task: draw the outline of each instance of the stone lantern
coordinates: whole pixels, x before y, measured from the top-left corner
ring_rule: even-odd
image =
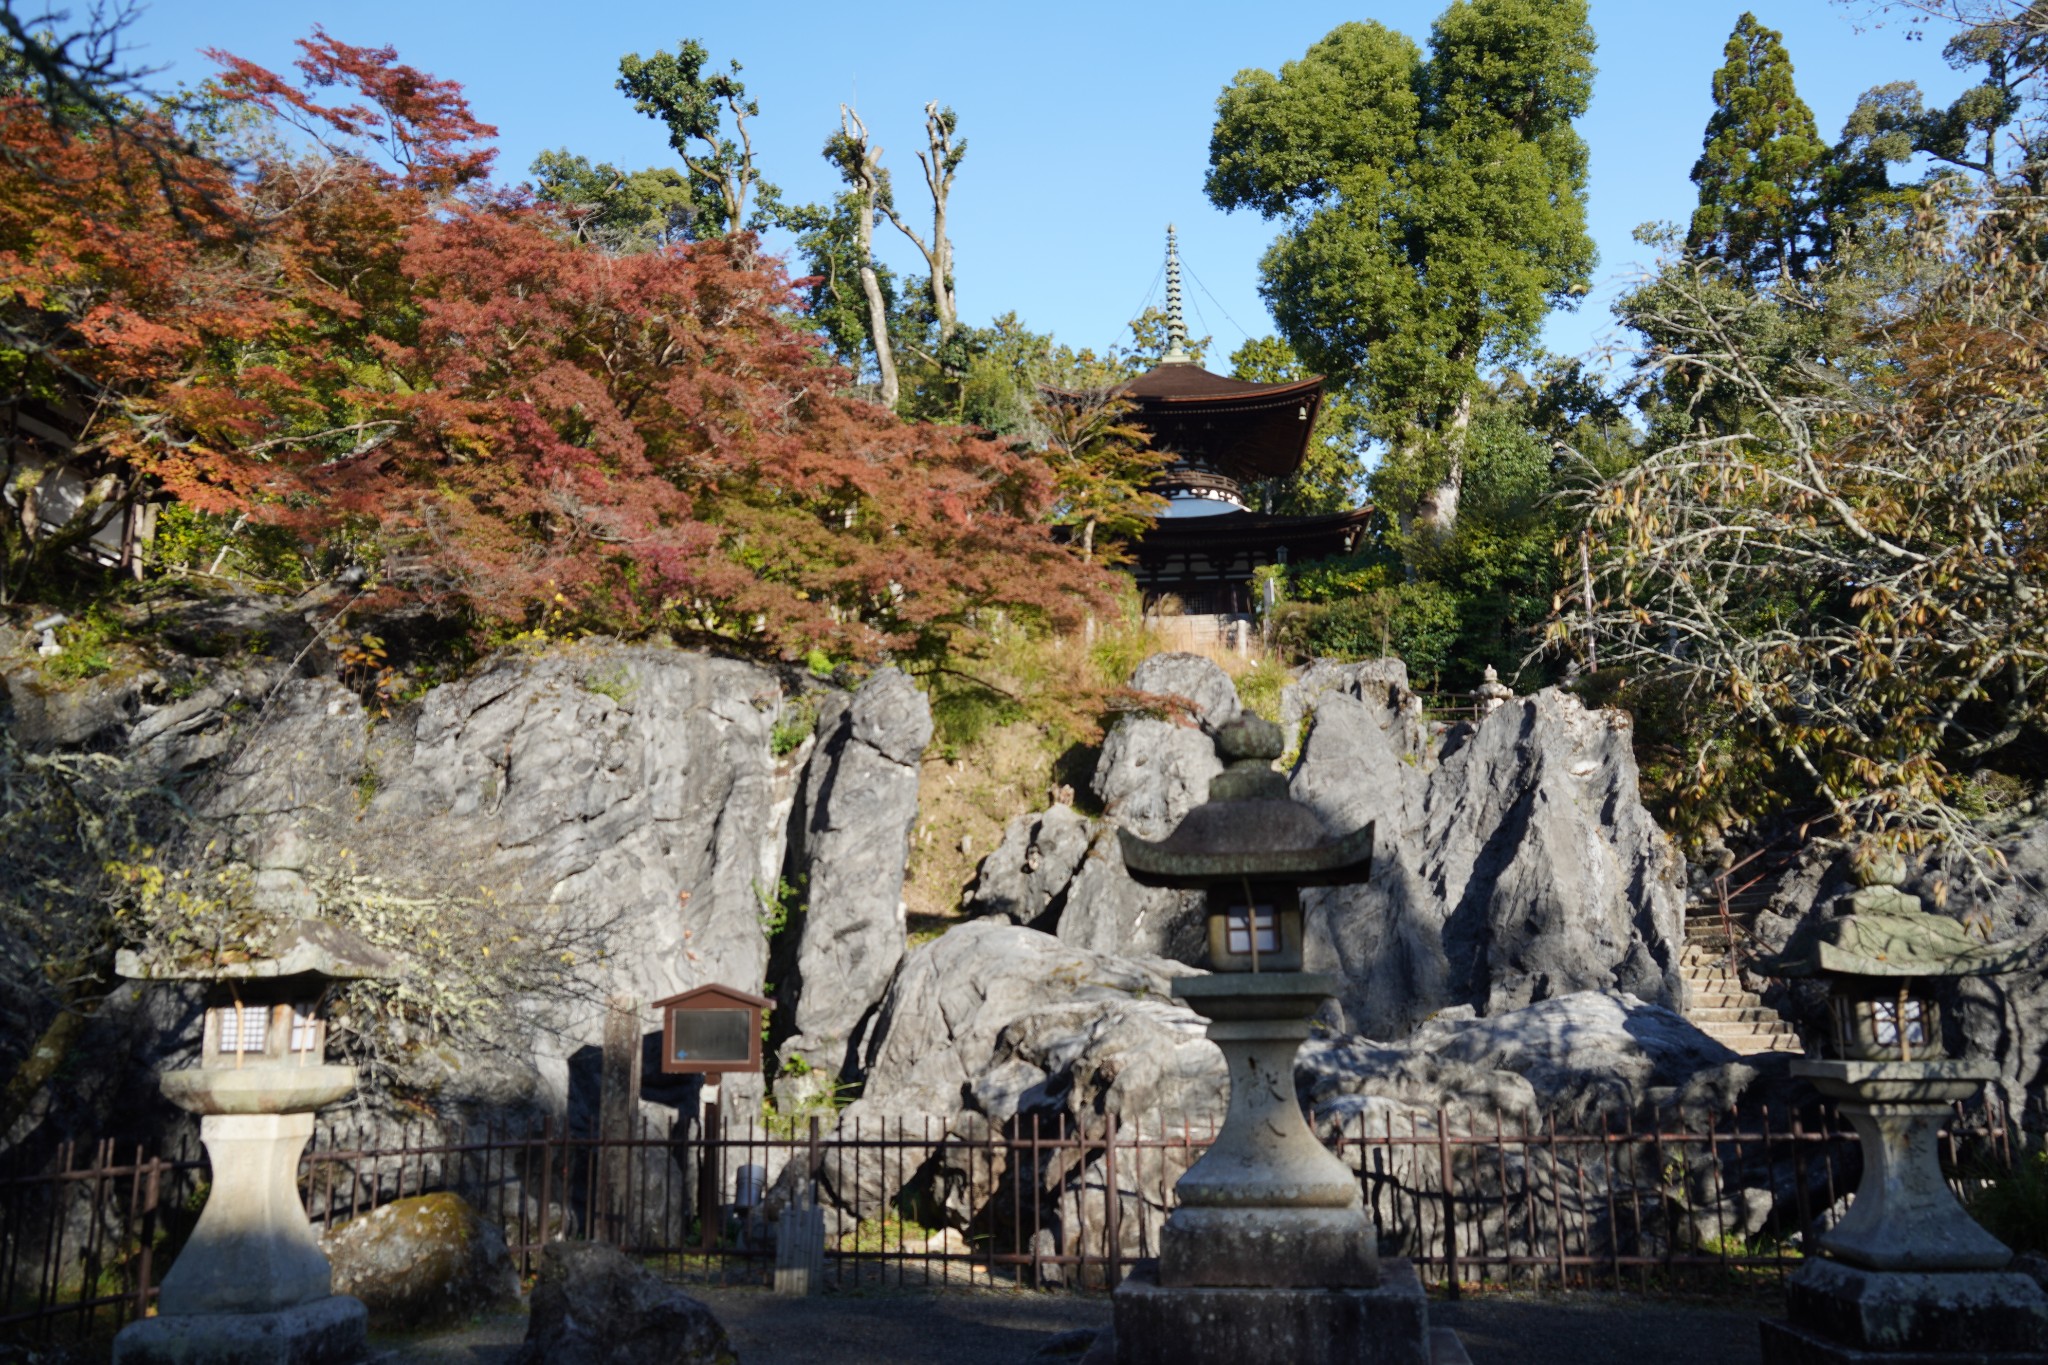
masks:
[[[2019,966],[2023,952],[1978,941],[1955,919],[1923,912],[1917,898],[1901,889],[1905,869],[1897,858],[1881,855],[1858,866],[1859,890],[1836,903],[1836,917],[1806,929],[1759,969],[1774,975],[1818,978],[1828,986],[1833,1058],[1796,1061],[1790,1069],[1837,1103],[1860,1137],[1864,1172],[1849,1210],[1787,1284],[1787,1319],[1762,1323],[1765,1365],[1835,1365],[1836,1361],[2013,1362],[2048,1360],[2048,1297],[2032,1278],[2009,1269],[2013,1253],[1970,1218],[1950,1189],[1939,1166],[1939,1132],[1956,1105],[1997,1074],[1990,1064],[1947,1057],[1941,1038],[1938,989],[1943,981],[2008,972]]]
[[[1514,694],[1511,688],[1501,683],[1496,669],[1490,663],[1484,670],[1482,683],[1472,693],[1481,720],[1491,715],[1507,702],[1513,699]]]
[[[359,1359],[365,1349],[366,1311],[358,1300],[332,1293],[331,1267],[314,1238],[297,1186],[298,1162],[313,1129],[313,1112],[354,1090],[355,1069],[325,1063],[325,1000],[338,982],[389,975],[393,960],[346,929],[323,921],[299,920],[275,936],[262,957],[233,963],[159,967],[123,951],[116,966],[121,976],[144,980],[209,982],[199,1065],[163,1074],[159,1083],[167,1099],[199,1115],[213,1183],[194,1233],[161,1283],[157,1316],[132,1323],[115,1338],[115,1365],[224,1360],[299,1365],[335,1365]]]
[[[1370,873],[1374,826],[1333,837],[1313,810],[1290,799],[1286,779],[1271,766],[1283,750],[1279,727],[1248,715],[1221,727],[1214,741],[1226,770],[1210,781],[1209,802],[1191,811],[1166,840],[1153,843],[1119,832],[1125,867],[1140,884],[1206,891],[1211,975],[1176,979],[1172,993],[1209,1020],[1208,1034],[1225,1055],[1231,1087],[1223,1129],[1177,1184],[1178,1206],[1162,1229],[1157,1266],[1140,1264],[1114,1293],[1115,1357],[1120,1365],[1324,1365],[1464,1359],[1448,1332],[1430,1336],[1421,1285],[1409,1261],[1381,1264],[1357,1177],[1319,1141],[1303,1115],[1293,1080],[1293,1060],[1319,1006],[1337,990],[1334,976],[1304,972],[1300,888],[1361,883]]]

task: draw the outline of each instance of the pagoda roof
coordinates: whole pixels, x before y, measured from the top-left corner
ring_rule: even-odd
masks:
[[[1254,383],[1216,374],[1190,362],[1168,361],[1117,387],[1116,392],[1137,404],[1136,420],[1150,432],[1154,447],[1242,479],[1285,477],[1300,468],[1321,406],[1323,376],[1276,383]],[[1063,389],[1047,388],[1053,396],[1081,397]]]
[[[1163,362],[1120,387],[1121,394],[1138,400],[1203,406],[1266,399],[1297,398],[1306,393],[1319,393],[1325,379],[1315,375],[1300,380],[1275,383],[1259,383],[1218,375],[1192,362]]]

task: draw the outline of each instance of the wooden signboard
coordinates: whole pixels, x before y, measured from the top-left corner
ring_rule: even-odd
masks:
[[[729,1072],[759,1072],[762,1068],[762,1015],[771,1003],[766,998],[714,983],[656,1002],[663,1016],[662,1070],[667,1074],[723,1074]]]

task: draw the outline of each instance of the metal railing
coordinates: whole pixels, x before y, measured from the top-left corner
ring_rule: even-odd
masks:
[[[517,1268],[530,1275],[549,1240],[604,1240],[692,1282],[761,1283],[773,1260],[773,1216],[798,1182],[811,1182],[827,1214],[826,1285],[1114,1287],[1136,1260],[1155,1255],[1176,1182],[1214,1137],[1187,1124],[1035,1116],[958,1133],[931,1119],[881,1123],[855,1118],[832,1127],[815,1117],[772,1129],[755,1122],[641,1124],[626,1138],[569,1132],[550,1120],[526,1128],[419,1126],[372,1145],[333,1129],[318,1133],[300,1168],[308,1215],[320,1230],[415,1194],[457,1193],[502,1231]],[[1413,1258],[1425,1280],[1455,1295],[1463,1284],[1509,1280],[1636,1290],[1712,1286],[1786,1274],[1814,1234],[1841,1216],[1860,1170],[1855,1139],[1824,1109],[1707,1116],[1640,1127],[1624,1119],[1581,1126],[1441,1109],[1429,1114],[1362,1101],[1355,1114],[1323,1129],[1327,1145],[1356,1172],[1383,1254]],[[203,1199],[203,1162],[192,1152],[165,1157],[106,1143],[64,1146],[45,1170],[0,1177],[0,1336],[101,1336],[147,1310]],[[1957,1114],[1945,1137],[1950,1167],[1976,1181],[2012,1166],[2005,1117],[1988,1103]]]

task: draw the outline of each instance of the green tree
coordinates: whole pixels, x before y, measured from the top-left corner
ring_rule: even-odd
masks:
[[[1120,541],[1144,533],[1168,507],[1167,500],[1151,489],[1172,456],[1151,447],[1149,433],[1134,420],[1135,404],[1119,393],[1113,368],[1082,362],[1061,375],[1068,385],[1043,389],[1039,416],[1045,430],[1044,457],[1052,473],[1056,497],[1055,522],[1070,528],[1085,560],[1118,561]]]
[[[813,204],[785,207],[777,213],[777,225],[795,235],[795,254],[803,263],[802,286],[807,305],[805,320],[828,340],[836,358],[856,373],[880,386],[881,375],[871,337],[871,308],[862,274],[862,262],[866,259],[881,297],[885,317],[893,317],[899,305],[896,275],[886,264],[863,256],[859,217],[863,197],[851,190],[838,196],[829,206]]]
[[[1742,13],[1724,49],[1724,63],[1712,77],[1714,109],[1706,128],[1703,152],[1690,174],[1699,191],[1686,245],[1695,255],[1719,257],[1731,269],[1750,277],[1805,273],[1822,234],[1818,221],[1823,173],[1829,150],[1818,136],[1812,112],[1796,91],[1793,65],[1779,33]]]
[[[1948,173],[1963,172],[1985,179],[1997,179],[2006,169],[2032,167],[2035,190],[2043,188],[2044,147],[2039,112],[2044,79],[2048,77],[2048,5],[2038,0],[1902,0],[1902,7],[1957,26],[1942,53],[1953,70],[1981,69],[1980,79],[1944,108],[1929,108],[1915,82],[1895,82],[1866,91],[1850,121],[1877,137],[1902,139],[1901,153],[1924,153]]]
[[[561,209],[573,234],[616,252],[627,253],[652,249],[686,240],[695,214],[693,189],[685,176],[671,168],[651,168],[629,173],[607,162],[594,165],[586,158],[561,149],[542,152],[530,166],[536,199]]]
[[[621,57],[616,88],[630,98],[636,111],[667,126],[670,145],[688,171],[695,213],[693,235],[710,238],[751,226],[746,210],[750,194],[764,213],[771,213],[778,196],[775,187],[762,179],[755,167],[748,121],[759,114],[758,102],[748,98],[739,61],[731,61],[726,71],[705,72],[710,54],[695,40],[684,40],[675,55],[659,51],[645,60],[636,53]],[[725,129],[728,114],[733,125],[730,134]]]
[[[1590,100],[1594,43],[1583,0],[1457,0],[1434,24],[1427,59],[1411,40],[1376,23],[1343,24],[1280,72],[1242,71],[1219,99],[1206,189],[1214,203],[1282,220],[1285,229],[1262,260],[1262,287],[1283,335],[1304,362],[1357,391],[1371,414],[1372,434],[1398,449],[1438,448],[1441,477],[1405,514],[1446,529],[1456,520],[1466,434],[1486,369],[1530,353],[1545,313],[1585,292],[1596,252],[1585,225],[1586,148],[1572,125]]]
[[[1258,481],[1246,490],[1262,511],[1292,515],[1348,510],[1357,504],[1365,474],[1367,420],[1364,406],[1353,393],[1331,385],[1326,391],[1300,470],[1286,478]],[[1231,355],[1232,375],[1240,380],[1263,383],[1289,382],[1305,378],[1311,373],[1284,341],[1274,335],[1249,340]]]

